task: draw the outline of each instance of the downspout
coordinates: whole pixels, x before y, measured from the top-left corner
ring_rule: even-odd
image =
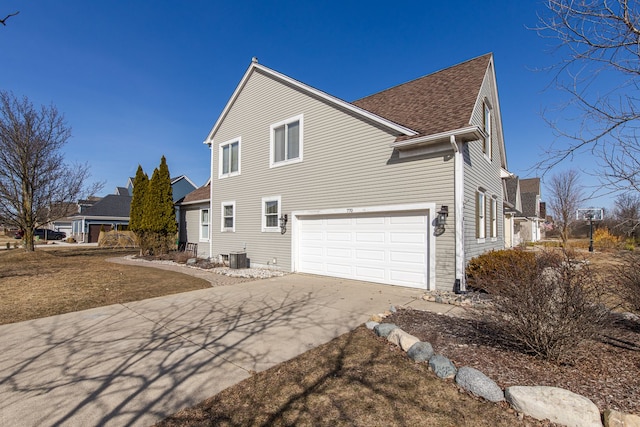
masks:
[[[212,236],[213,232],[213,195],[213,167],[214,163],[213,152],[213,141],[211,140],[209,141],[210,155],[210,180],[209,209],[209,225],[208,229],[209,251],[209,258],[213,258],[213,240]]]
[[[454,201],[455,223],[455,275],[454,290],[461,292],[466,292],[466,283],[464,271],[465,257],[464,232],[464,172],[463,155],[454,135],[450,135],[450,142],[454,152]]]

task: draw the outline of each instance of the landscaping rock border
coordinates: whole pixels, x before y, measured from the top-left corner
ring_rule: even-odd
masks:
[[[581,427],[585,426],[602,427],[604,418],[604,427],[640,427],[640,416],[607,410],[602,415],[596,405],[586,397],[558,387],[538,386],[512,386],[503,391],[493,380],[475,368],[463,366],[458,368],[445,356],[435,353],[431,343],[421,341],[401,329],[395,324],[378,322],[379,316],[376,316],[366,323],[366,327],[401,348],[415,362],[428,362],[430,368],[439,378],[446,379],[453,378],[455,383],[470,394],[481,397],[492,402],[501,402],[506,400],[515,411],[539,420],[547,419],[560,425]]]

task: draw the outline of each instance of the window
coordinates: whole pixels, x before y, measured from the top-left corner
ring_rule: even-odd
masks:
[[[219,178],[222,178],[241,174],[240,173],[240,138],[239,138],[219,144]]]
[[[493,239],[497,238],[497,199],[493,196],[490,201],[490,237]]]
[[[201,209],[200,212],[200,240],[203,241],[208,241],[209,239],[209,209]]]
[[[275,196],[271,197],[266,197],[262,198],[262,232],[280,232],[279,224],[279,220],[281,207],[281,201],[280,196]]]
[[[483,151],[487,158],[492,159],[492,152],[491,135],[492,131],[491,122],[491,109],[488,103],[485,100],[484,107],[484,113],[483,128],[485,135],[483,146]]]
[[[280,166],[286,164],[298,162],[302,161],[303,135],[303,116],[299,115],[281,122],[271,125],[270,163],[270,167]]]
[[[235,201],[228,202],[221,202],[221,232],[235,232]]]
[[[476,194],[476,237],[479,239],[484,239],[486,234],[486,203],[485,194],[482,190],[478,190]]]

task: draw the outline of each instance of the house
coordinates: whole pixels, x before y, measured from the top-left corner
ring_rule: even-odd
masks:
[[[521,228],[521,221],[516,221],[516,218],[522,218],[522,205],[519,178],[514,175],[503,178],[505,199],[503,203],[504,207],[504,234],[505,248],[510,248],[518,246],[522,243]]]
[[[190,192],[176,203],[178,211],[179,231],[179,246],[182,248],[192,247],[197,255],[203,257],[208,257],[209,236],[210,190],[210,179],[205,185]]]
[[[464,268],[469,259],[486,251],[504,248],[502,175],[508,174],[493,55],[489,53],[350,103],[252,61],[205,141],[211,149],[212,168],[207,247],[201,251],[206,256],[224,258],[236,252],[247,254],[250,265],[426,289],[464,289]]]
[[[544,224],[546,220],[546,208],[543,213],[541,210],[541,191],[540,178],[530,178],[528,179],[520,179],[520,194],[522,206],[520,215],[516,216],[515,220],[520,226],[521,240],[524,242],[538,242],[543,236]]]
[[[181,175],[170,179],[171,183],[173,199],[174,203],[186,196],[189,193],[195,190],[198,187],[185,175]],[[129,177],[126,188],[129,196],[133,196],[133,184],[135,177]]]
[[[108,231],[115,229],[128,229],[130,206],[132,197],[128,195],[125,187],[118,187],[115,194],[108,195],[87,206],[80,205],[80,209],[78,213],[71,216],[72,220],[72,236],[76,241],[84,243],[94,243],[98,242],[99,234],[101,230]]]
[[[125,230],[128,228],[133,186],[133,177],[129,179],[126,187],[116,187],[114,194],[108,195],[101,199],[78,202],[78,213],[70,217],[72,221],[71,235],[79,242],[90,243],[97,243],[100,230],[109,231],[113,229]],[[171,179],[172,195],[175,203],[190,192],[197,187],[185,174]],[[179,218],[178,211],[175,218]]]

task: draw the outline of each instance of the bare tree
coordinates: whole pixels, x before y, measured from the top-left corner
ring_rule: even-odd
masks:
[[[615,230],[624,233],[626,237],[637,236],[640,232],[640,196],[632,193],[623,193],[616,198],[614,206]]]
[[[578,171],[571,169],[567,171],[554,174],[550,179],[547,185],[547,202],[553,216],[555,223],[559,228],[560,234],[563,243],[565,245],[570,235],[572,226],[575,221],[575,213],[584,199],[584,191],[583,187],[580,183],[580,177]]]
[[[614,190],[634,190],[640,192],[640,144],[637,133],[640,128],[640,3],[636,0],[546,0],[547,11],[539,16],[540,25],[537,29],[541,36],[554,39],[555,51],[561,58],[555,66],[556,72],[554,82],[569,95],[569,102],[561,107],[568,123],[577,120],[577,130],[570,130],[547,117],[557,135],[569,143],[560,147],[550,147],[538,167],[548,170],[578,153],[589,151],[597,157],[599,169],[597,173],[605,187]]]
[[[91,188],[83,187],[89,175],[89,167],[85,164],[66,165],[61,150],[71,136],[71,130],[67,125],[63,117],[54,106],[44,106],[37,110],[26,97],[19,99],[9,92],[0,91],[0,217],[6,222],[24,230],[25,247],[29,252],[34,250],[33,236],[36,228],[67,214],[65,210],[54,208],[73,202],[85,194],[92,194],[102,188],[102,183],[93,184]]]
[[[6,21],[10,18],[15,16],[19,14],[19,11],[17,11],[15,12],[7,15],[2,19],[0,19],[0,24],[3,24],[1,25],[6,26]]]

